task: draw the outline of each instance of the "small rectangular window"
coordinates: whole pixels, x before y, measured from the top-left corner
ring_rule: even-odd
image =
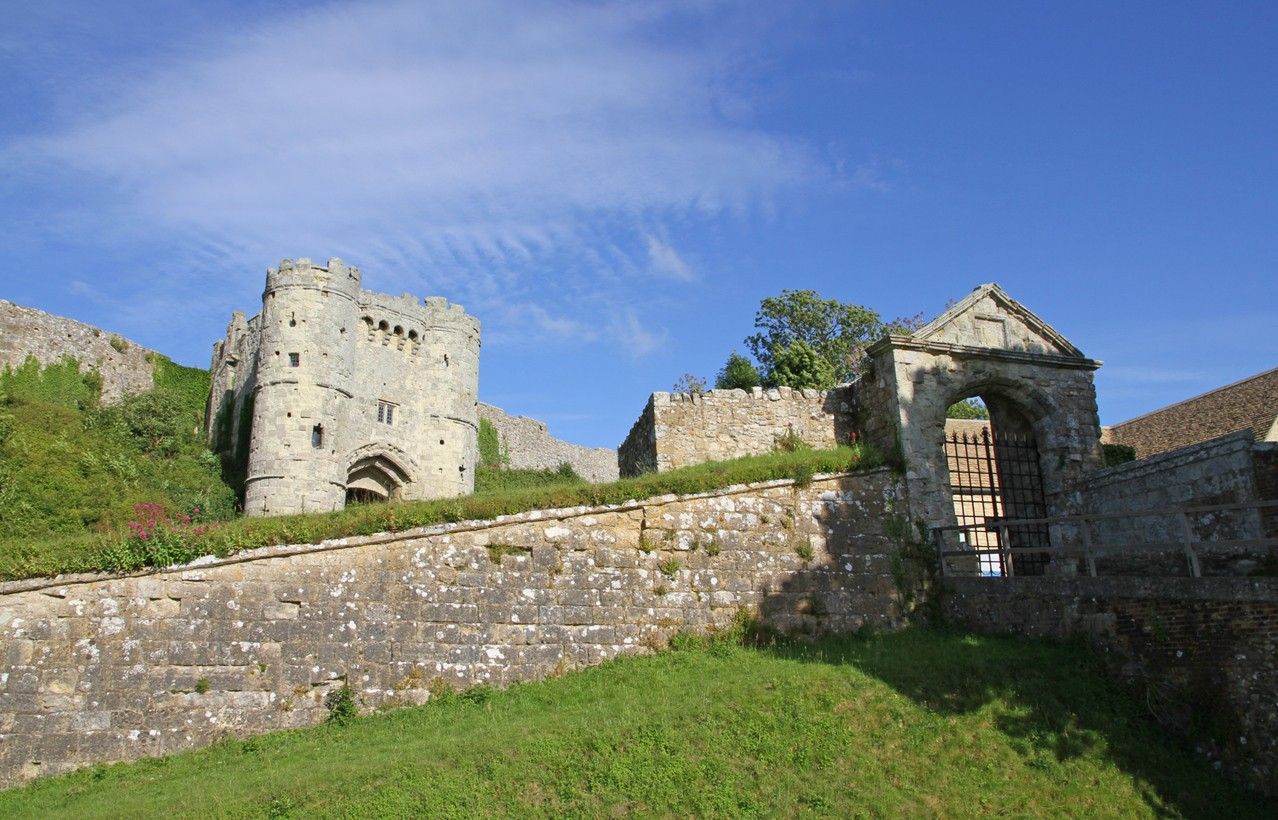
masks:
[[[394,421],[395,404],[387,402],[379,402],[378,407],[377,418],[378,422],[392,425]]]
[[[289,361],[290,367],[298,367],[300,364],[300,354],[295,352],[289,354]]]
[[[312,430],[312,444],[313,448],[321,448],[323,445],[323,430],[322,425],[316,424]]]

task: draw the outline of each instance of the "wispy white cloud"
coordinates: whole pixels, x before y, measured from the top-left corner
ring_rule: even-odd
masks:
[[[687,282],[696,279],[696,274],[690,266],[672,246],[649,234],[647,241],[649,270],[658,277],[668,279]]]
[[[653,330],[644,326],[632,309],[614,317],[609,327],[610,334],[627,354],[636,359],[644,357],[660,349],[665,343],[669,332],[665,329]]]
[[[669,243],[658,238],[671,223],[769,209],[774,198],[823,176],[823,165],[806,146],[753,124],[733,82],[767,26],[740,22],[767,13],[732,3],[579,3],[562,0],[474,0],[464,3],[387,1],[336,3],[283,13],[157,53],[152,63],[77,90],[60,108],[82,112],[49,131],[0,146],[0,162],[25,174],[106,193],[84,208],[67,207],[50,229],[159,240],[184,251],[166,275],[176,295],[193,277],[214,271],[251,280],[282,255],[339,256],[390,276],[384,290],[411,286],[497,309],[542,302],[551,279],[562,317],[527,309],[498,311],[512,322],[530,321],[543,333],[591,340],[578,319],[659,278],[689,282],[696,273]],[[622,324],[640,349],[660,342],[631,315]],[[697,36],[661,36],[673,25]]]

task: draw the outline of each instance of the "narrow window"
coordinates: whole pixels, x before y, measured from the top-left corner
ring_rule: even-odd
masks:
[[[289,363],[290,367],[298,367],[300,364],[300,353],[293,352],[289,354]]]
[[[383,423],[389,425],[393,425],[394,419],[395,405],[389,402],[381,401],[378,404],[377,419],[379,423]]]
[[[322,425],[316,424],[312,430],[312,444],[313,448],[321,448],[323,445],[323,430]]]

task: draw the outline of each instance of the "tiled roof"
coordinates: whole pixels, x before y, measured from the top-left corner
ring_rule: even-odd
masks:
[[[1138,459],[1248,428],[1258,440],[1263,439],[1273,426],[1278,415],[1278,367],[1240,381],[1146,414],[1110,428],[1106,440],[1113,443],[1130,445],[1136,448]]]

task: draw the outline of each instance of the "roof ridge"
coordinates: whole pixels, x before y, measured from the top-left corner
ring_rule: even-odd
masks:
[[[1251,381],[1273,374],[1278,374],[1278,366],[1243,378],[1222,386],[1208,390],[1165,406],[1153,410],[1110,426],[1110,429],[1115,429],[1134,422],[1142,420],[1148,417],[1212,395],[1217,393],[1237,387]]]

